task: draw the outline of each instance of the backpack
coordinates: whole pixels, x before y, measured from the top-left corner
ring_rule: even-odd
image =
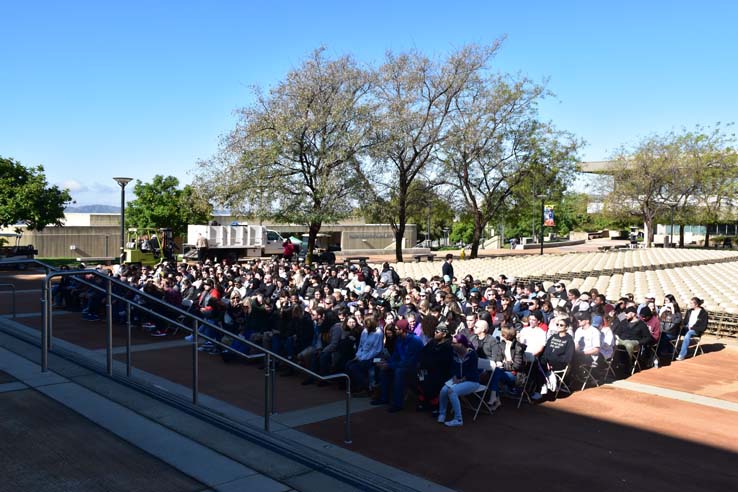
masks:
[[[390,269],[391,273],[392,281],[394,285],[399,285],[400,283],[400,277],[398,273],[393,269]]]

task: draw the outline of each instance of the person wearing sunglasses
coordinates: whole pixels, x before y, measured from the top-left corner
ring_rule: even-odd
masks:
[[[552,371],[560,371],[570,364],[574,356],[576,345],[573,337],[570,333],[570,323],[569,318],[563,317],[559,317],[552,320],[552,325],[549,329],[549,333],[553,332],[555,334],[548,338],[542,354],[539,360],[542,371],[533,371],[536,387],[541,387],[545,384],[549,392],[554,393],[558,382]]]
[[[423,325],[429,327],[435,323],[433,336],[423,348],[420,353],[419,359],[417,411],[433,410],[437,412],[440,392],[444,384],[451,376],[451,368],[453,356],[453,351],[451,343],[451,335],[446,323],[439,323],[431,318],[430,320],[423,318]]]

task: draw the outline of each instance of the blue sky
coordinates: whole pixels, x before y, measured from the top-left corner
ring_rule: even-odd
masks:
[[[111,177],[125,175],[148,182],[155,174],[176,175],[182,183],[190,183],[197,159],[210,157],[217,149],[218,138],[234,126],[233,110],[249,104],[251,85],[270,87],[314,49],[324,45],[333,56],[350,53],[364,63],[380,63],[385,50],[401,51],[413,48],[440,56],[467,43],[489,43],[502,35],[508,36],[494,63],[496,70],[525,74],[537,81],[548,78],[548,88],[557,95],[541,105],[542,116],[588,142],[581,152],[582,160],[604,160],[620,145],[633,143],[648,134],[736,120],[738,113],[738,5],[729,1],[668,1],[634,2],[548,1],[504,2],[495,0],[466,2],[408,1],[347,2],[343,1],[200,1],[56,2],[0,0],[1,37],[0,48],[0,155],[14,158],[26,165],[44,164],[49,182],[69,187],[78,205],[119,203],[119,189]]]

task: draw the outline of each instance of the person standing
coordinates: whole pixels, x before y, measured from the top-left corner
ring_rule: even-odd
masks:
[[[195,244],[197,252],[199,262],[204,262],[207,256],[207,253],[209,248],[209,244],[207,238],[203,237],[201,233],[198,233],[197,239]]]
[[[445,261],[442,266],[442,273],[443,279],[448,285],[452,282],[454,278],[454,271],[452,263],[453,263],[453,254],[450,253],[445,256]]]

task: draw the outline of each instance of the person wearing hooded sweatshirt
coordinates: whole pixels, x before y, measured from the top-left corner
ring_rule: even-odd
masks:
[[[660,337],[661,333],[661,324],[659,318],[655,316],[650,307],[645,306],[640,309],[639,314],[641,319],[648,327],[652,338],[654,343],[658,341]]]
[[[423,346],[422,341],[409,328],[407,320],[401,319],[396,322],[397,339],[395,343],[394,351],[389,359],[377,364],[380,371],[380,397],[370,402],[373,406],[391,403],[388,411],[392,413],[403,410],[404,396],[405,390],[408,385],[416,376],[418,358]],[[392,385],[392,401],[389,400],[389,389]]]
[[[463,422],[459,397],[472,393],[479,388],[479,380],[478,355],[465,335],[454,335],[452,342],[453,356],[453,362],[452,366],[453,376],[445,383],[440,392],[439,399],[439,409],[438,422],[450,427],[462,426]],[[446,422],[446,409],[450,401],[454,414],[454,418]]]
[[[451,376],[453,353],[451,343],[451,335],[446,324],[442,323],[436,326],[433,336],[421,351],[419,358],[418,381],[419,379],[418,410],[437,409],[439,393],[444,384]]]

